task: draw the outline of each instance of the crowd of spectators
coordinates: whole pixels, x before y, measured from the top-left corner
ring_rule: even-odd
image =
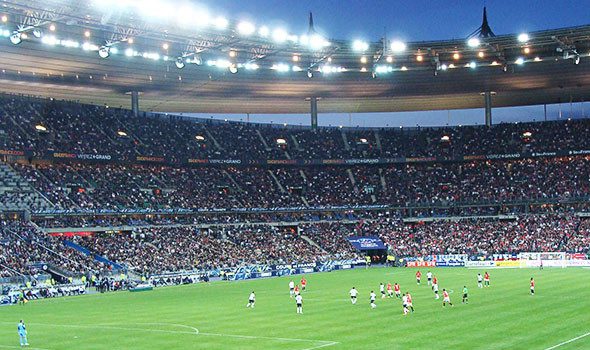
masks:
[[[467,162],[463,163],[401,164],[382,167],[328,167],[264,169],[255,167],[203,168],[179,168],[164,166],[100,164],[41,164],[31,165],[13,164],[14,168],[38,191],[55,205],[54,209],[73,211],[125,210],[138,209],[151,211],[181,209],[276,208],[297,208],[302,207],[383,205],[399,207],[434,206],[449,206],[465,204],[477,204],[510,203],[522,201],[558,201],[589,198],[590,194],[590,156],[568,156],[570,157]],[[35,211],[44,211],[38,208],[31,208]]]
[[[0,126],[0,147],[13,150],[28,150],[38,152],[54,151],[90,154],[107,154],[133,160],[137,155],[167,158],[173,161],[185,161],[190,158],[211,159],[316,159],[415,157],[457,157],[466,155],[511,154],[525,151],[538,152],[550,152],[571,149],[590,149],[590,120],[568,120],[543,122],[499,124],[490,128],[483,126],[464,126],[437,128],[382,128],[378,129],[344,128],[321,128],[316,131],[306,128],[301,128],[231,122],[215,122],[211,120],[193,120],[184,117],[167,115],[134,117],[130,110],[79,104],[73,102],[37,99],[3,95],[0,98],[0,112],[3,116]]]
[[[87,256],[73,249],[64,246],[60,240],[46,235],[29,222],[21,221],[1,221],[0,226],[0,277],[13,277],[19,275],[35,275],[42,272],[38,265],[51,264],[60,269],[79,276],[90,270],[98,271],[105,268]]]

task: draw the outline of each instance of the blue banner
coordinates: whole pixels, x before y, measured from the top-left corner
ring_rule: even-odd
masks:
[[[358,250],[382,250],[386,249],[384,244],[379,237],[373,236],[367,236],[361,237],[357,236],[353,236],[347,238],[352,245]]]

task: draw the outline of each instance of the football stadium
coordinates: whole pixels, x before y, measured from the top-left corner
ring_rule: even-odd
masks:
[[[0,0],[0,349],[281,349],[285,350],[344,349],[590,349],[590,103],[590,29],[587,1],[461,1],[442,4],[430,1],[272,0]]]

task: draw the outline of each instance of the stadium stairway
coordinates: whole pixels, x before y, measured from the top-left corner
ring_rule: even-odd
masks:
[[[312,239],[305,235],[301,235],[301,238],[308,243],[313,246],[319,249],[323,252],[327,254],[329,253],[326,251],[319,245],[314,241]]]
[[[68,240],[64,240],[64,244],[68,247],[76,250],[86,255],[91,257],[97,261],[113,267],[113,269],[127,271],[126,267],[122,265],[112,261],[100,255],[95,253],[84,247],[80,245]]]
[[[0,163],[0,211],[32,210],[45,209],[49,209],[55,206],[48,199],[38,192],[20,175],[11,167],[8,164]]]

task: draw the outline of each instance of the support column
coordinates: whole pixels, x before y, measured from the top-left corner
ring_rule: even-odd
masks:
[[[132,91],[131,94],[131,104],[132,112],[134,117],[138,117],[139,115],[139,95],[138,91]]]
[[[311,126],[313,130],[316,130],[318,126],[318,118],[317,101],[318,101],[317,97],[312,97],[310,98],[311,110]]]
[[[489,127],[492,125],[492,94],[490,91],[486,91],[485,93],[484,91],[485,114],[485,125]]]

